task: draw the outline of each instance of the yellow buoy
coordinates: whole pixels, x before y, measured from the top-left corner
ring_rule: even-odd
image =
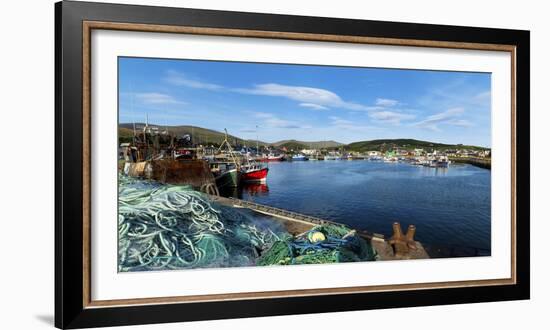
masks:
[[[311,231],[308,235],[308,238],[311,243],[315,243],[325,241],[326,239],[325,235],[322,232],[316,231],[312,232]]]

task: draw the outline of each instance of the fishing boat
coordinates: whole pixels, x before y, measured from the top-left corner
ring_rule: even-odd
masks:
[[[209,162],[210,170],[214,176],[217,187],[220,189],[232,187],[238,187],[240,180],[240,174],[237,167],[234,163],[226,162]]]
[[[239,170],[240,178],[242,182],[265,183],[269,169],[262,163],[256,162],[253,157],[245,156],[244,159],[243,164],[240,165]],[[264,161],[277,161],[282,159],[282,156],[277,156],[270,152],[264,159]],[[260,150],[259,145],[259,140],[257,135],[256,138],[256,149],[257,153]],[[256,126],[256,131],[258,130],[258,126]]]
[[[240,178],[242,182],[265,182],[268,174],[269,168],[260,163],[253,162],[245,165],[241,165],[240,170]]]
[[[282,161],[284,157],[284,155],[282,154],[276,154],[270,153],[266,155],[264,154],[261,158],[260,156],[259,161],[264,162],[273,162]]]
[[[267,158],[267,161],[271,162],[274,161],[282,161],[284,156],[285,155],[279,154],[278,155],[272,154],[270,153]]]
[[[173,158],[178,160],[191,159],[195,158],[195,154],[193,149],[192,151],[190,148],[180,148],[173,150]]]
[[[338,156],[334,155],[326,155],[325,157],[324,155],[324,160],[339,160],[342,159]]]
[[[439,157],[432,159],[429,166],[432,167],[444,168],[448,168],[451,162],[448,158],[447,156],[439,156]]]
[[[121,173],[127,176],[155,181],[168,184],[189,185],[196,189],[200,189],[204,187],[214,185],[215,181],[207,162],[197,156],[199,149],[194,147],[190,135],[179,136],[169,133],[167,129],[161,130],[155,126],[150,126],[146,117],[145,126],[138,131],[134,123],[132,142],[120,144],[124,164],[121,168]]]
[[[231,187],[239,187],[241,173],[240,168],[239,153],[235,152],[228,140],[228,134],[226,129],[224,129],[225,133],[225,137],[218,150],[215,159],[225,159],[222,161],[213,161],[209,163],[211,171],[215,178],[217,187],[220,189]]]
[[[410,164],[413,165],[423,166],[425,165],[427,161],[425,157],[415,157],[410,160]]]
[[[297,155],[293,155],[291,159],[293,160],[291,161],[307,161],[308,159],[309,158],[302,154],[295,154]]]

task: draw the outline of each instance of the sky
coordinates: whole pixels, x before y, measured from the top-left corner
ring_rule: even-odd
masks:
[[[245,139],[257,139],[267,142],[294,139],[304,141],[332,140],[343,143],[376,139],[409,138],[442,143],[491,146],[491,74],[481,73],[330,66],[159,59],[119,57],[119,123],[144,122],[148,115],[150,125],[192,125],[220,131],[226,128],[230,134]]]

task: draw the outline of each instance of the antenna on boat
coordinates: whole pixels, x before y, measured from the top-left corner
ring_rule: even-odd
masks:
[[[135,121],[134,104],[134,97],[133,86],[132,82],[130,82],[130,86],[131,102],[130,107],[132,116],[133,126],[133,138],[132,143],[135,143],[136,141],[136,125]]]
[[[148,113],[146,113],[146,120],[145,125],[143,129],[143,135],[145,144],[146,142],[146,146],[148,149],[148,142],[146,134],[147,133],[148,123]]]
[[[258,133],[259,135],[258,130],[258,125],[256,125],[256,144],[257,149],[256,151],[258,155],[259,153],[259,142]]]

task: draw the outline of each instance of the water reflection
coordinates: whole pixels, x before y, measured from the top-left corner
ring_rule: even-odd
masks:
[[[425,176],[445,176],[448,174],[449,168],[443,167],[421,167],[422,175]]]
[[[269,186],[265,183],[244,183],[240,188],[232,187],[226,187],[220,190],[220,195],[225,197],[229,197],[241,199],[243,198],[243,193],[248,196],[252,196],[256,197],[263,196],[268,196],[269,192]]]
[[[220,195],[224,197],[233,198],[242,199],[242,190],[237,188],[238,187],[224,187],[219,189]]]
[[[243,185],[242,190],[251,196],[267,196],[269,192],[269,189],[266,183],[249,183]]]

